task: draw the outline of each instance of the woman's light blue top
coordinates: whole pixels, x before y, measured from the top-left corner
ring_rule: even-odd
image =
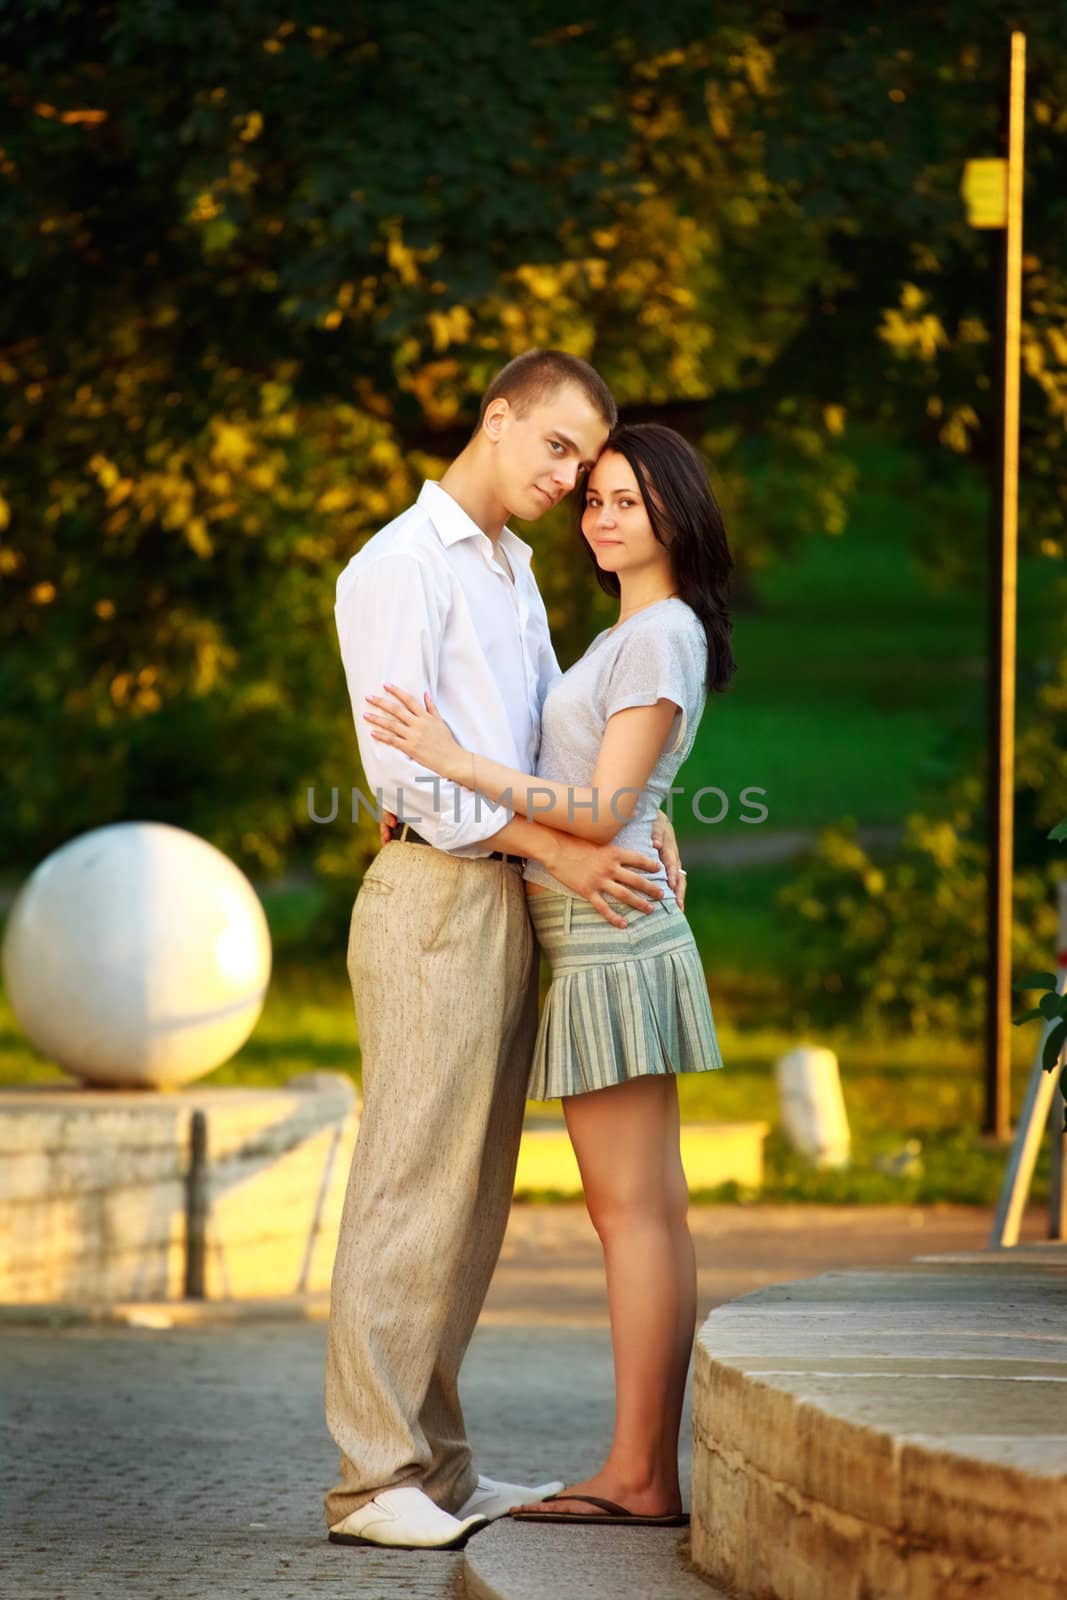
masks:
[[[550,685],[544,702],[537,775],[579,789],[590,787],[607,722],[618,711],[670,699],[678,708],[665,747],[651,774],[632,818],[621,827],[613,844],[659,859],[651,841],[652,821],[693,744],[705,701],[707,642],[703,625],[692,608],[676,597],[657,602],[597,636],[577,662]],[[572,893],[536,861],[528,860],[524,874],[528,880],[561,893]],[[662,866],[649,880],[663,885],[666,898],[672,898]],[[610,815],[612,795],[599,795],[600,815]],[[536,808],[528,813],[537,821]]]

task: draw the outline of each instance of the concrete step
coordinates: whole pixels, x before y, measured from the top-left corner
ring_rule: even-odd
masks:
[[[646,1529],[522,1524],[503,1517],[468,1542],[464,1553],[463,1592],[467,1600],[727,1600],[727,1596],[688,1567],[688,1530]]]
[[[731,1592],[789,1600],[864,1600],[874,1595],[911,1600],[1063,1600],[1067,1580],[1067,1244],[927,1259],[891,1270],[834,1273],[756,1291],[714,1311],[699,1334],[695,1364],[692,1552],[695,1565]]]

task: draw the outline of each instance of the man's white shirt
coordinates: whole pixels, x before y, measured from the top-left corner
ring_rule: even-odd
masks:
[[[547,688],[561,673],[551,642],[546,611],[531,569],[532,549],[506,527],[498,541],[515,577],[513,583],[495,558],[493,543],[439,484],[425,482],[415,504],[374,535],[348,563],[337,581],[335,619],[370,802],[378,798],[431,843],[456,855],[476,857],[492,853],[492,837],[508,820],[507,813],[471,791],[440,778],[392,746],[374,740],[364,718],[366,694],[382,694],[385,681],[393,683],[421,702],[426,689],[461,746],[529,774],[536,770],[541,712]]]

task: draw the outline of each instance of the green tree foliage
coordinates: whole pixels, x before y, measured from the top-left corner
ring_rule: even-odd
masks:
[[[324,835],[306,821],[305,790],[357,781],[352,730],[332,627],[333,578],[349,556],[465,438],[478,393],[505,359],[534,343],[559,344],[596,361],[633,417],[655,412],[706,444],[734,520],[740,565],[753,571],[812,531],[841,532],[850,473],[839,443],[848,416],[874,418],[934,461],[947,448],[986,464],[990,447],[989,331],[992,240],[967,228],[957,190],[964,159],[993,150],[1006,21],[992,0],[853,12],[780,6],[615,3],[586,9],[528,0],[479,15],[451,0],[351,6],[189,0],[29,0],[0,14],[4,91],[0,138],[0,248],[6,280],[0,340],[5,415],[0,483],[0,733],[11,794],[3,847],[8,865],[31,859],[89,825],[123,816],[169,817],[209,836],[250,870],[275,870],[303,840],[325,872],[350,881],[368,832]],[[1067,21],[1051,10],[1031,20],[1025,420],[1026,535],[1055,556],[1063,534],[1064,497],[1052,463],[1065,424],[1063,198],[1056,176],[1067,120]],[[566,659],[589,627],[593,590],[562,520],[537,532],[546,587]]]

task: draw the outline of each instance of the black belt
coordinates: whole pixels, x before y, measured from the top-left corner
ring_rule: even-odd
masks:
[[[403,824],[391,842],[405,842],[430,846],[430,842],[421,836],[408,824]],[[504,862],[509,864],[524,865],[526,859],[519,855],[508,854],[497,851],[491,853],[487,859]]]

